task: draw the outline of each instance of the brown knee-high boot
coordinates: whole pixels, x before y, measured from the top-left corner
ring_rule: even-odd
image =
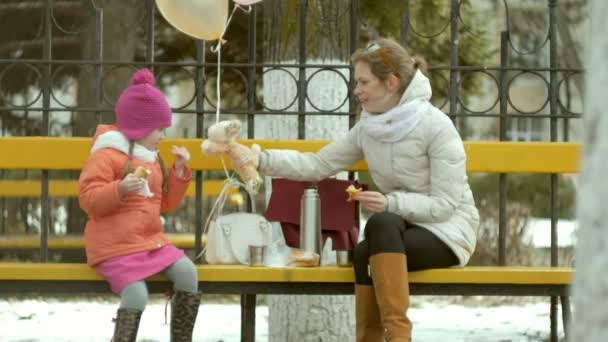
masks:
[[[369,285],[363,285],[355,284],[356,320],[356,342],[384,342],[384,334],[380,318],[380,314],[373,286]]]
[[[111,342],[135,342],[142,313],[141,310],[125,308],[120,308],[117,312],[117,316],[115,322],[115,328],[113,337]]]
[[[173,295],[171,315],[171,342],[192,342],[192,335],[201,299],[201,293],[193,293],[177,290]]]
[[[386,339],[391,342],[407,342],[411,340],[412,323],[407,316],[407,311],[409,307],[409,288],[406,258],[405,254],[397,253],[380,253],[370,257],[371,276],[373,280],[375,291]]]

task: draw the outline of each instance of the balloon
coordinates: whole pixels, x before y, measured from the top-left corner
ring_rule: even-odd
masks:
[[[236,3],[240,5],[246,6],[254,4],[263,1],[261,0],[232,0]]]
[[[228,0],[156,0],[157,7],[163,16],[173,27],[186,34],[195,38],[206,40],[214,40],[219,38],[224,31],[226,23],[228,11]]]

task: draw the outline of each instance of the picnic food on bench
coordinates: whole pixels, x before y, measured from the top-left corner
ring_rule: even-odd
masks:
[[[363,190],[358,188],[351,184],[345,191],[348,193],[348,197],[347,201],[350,202],[353,200],[354,200],[354,196],[359,192]]]
[[[320,258],[319,254],[313,252],[300,250],[294,250],[289,254],[288,259],[288,265],[298,267],[313,267],[319,265],[319,258]]]
[[[147,179],[148,177],[152,172],[146,168],[141,166],[138,166],[133,173],[138,177],[142,179]]]

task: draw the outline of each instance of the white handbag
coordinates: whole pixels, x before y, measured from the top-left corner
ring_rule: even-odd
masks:
[[[224,187],[212,209],[207,220],[208,224],[206,247],[203,251],[207,263],[212,264],[248,264],[249,260],[248,245],[263,246],[267,246],[285,239],[280,226],[271,224],[264,216],[255,213],[239,212],[223,215],[222,212],[230,188],[237,187],[243,187],[242,183],[229,179]],[[250,194],[252,212],[255,212],[255,204],[252,196]]]

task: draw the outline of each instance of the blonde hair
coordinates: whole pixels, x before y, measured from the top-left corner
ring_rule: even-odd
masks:
[[[132,164],[133,154],[135,142],[131,140],[129,143],[129,147],[127,160],[123,169],[122,175],[121,179],[133,171]],[[161,168],[162,174],[162,190],[163,194],[168,193],[168,172],[165,166],[164,160],[158,153],[158,160]]]
[[[353,65],[359,62],[364,62],[369,65],[372,73],[378,78],[383,81],[387,80],[392,73],[400,80],[399,93],[403,93],[408,86],[417,70],[420,70],[424,75],[428,75],[428,68],[426,60],[421,56],[411,54],[397,42],[391,39],[384,38],[380,38],[369,43],[365,49],[359,49],[352,54],[351,61]]]

